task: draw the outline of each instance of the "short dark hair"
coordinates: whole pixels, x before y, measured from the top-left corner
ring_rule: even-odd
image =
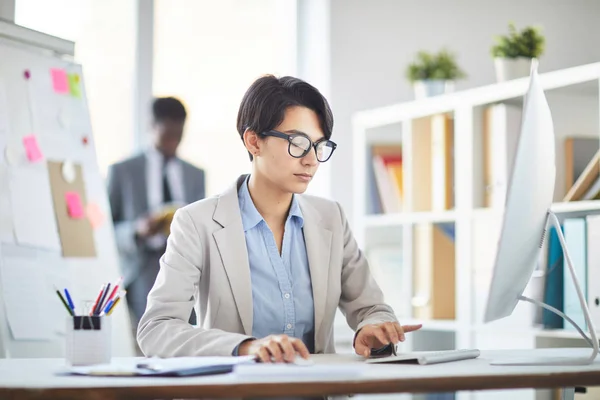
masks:
[[[245,94],[241,102],[237,119],[237,130],[243,142],[243,134],[248,128],[260,137],[264,137],[262,133],[273,129],[284,120],[286,108],[300,106],[313,110],[319,119],[321,128],[326,138],[330,139],[334,123],[331,109],[326,99],[315,87],[300,79],[288,76],[278,78],[272,75],[265,75],[254,81]],[[254,159],[250,153],[250,160]]]
[[[181,101],[173,97],[162,97],[154,99],[152,106],[153,116],[154,122],[160,122],[169,119],[177,121],[183,121],[186,119],[187,113],[185,108]]]

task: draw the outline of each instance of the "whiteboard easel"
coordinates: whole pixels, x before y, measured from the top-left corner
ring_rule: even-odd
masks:
[[[67,282],[75,300],[81,302],[95,298],[102,284],[106,282],[114,282],[120,275],[119,261],[105,185],[97,164],[82,70],[81,66],[73,61],[74,43],[34,31],[0,20],[0,88],[8,98],[8,143],[18,147],[25,135],[36,133],[45,158],[49,161],[63,162],[69,160],[82,166],[87,200],[97,203],[105,217],[102,225],[94,231],[96,258],[64,258],[60,252],[43,250],[28,246],[22,246],[16,241],[12,244],[0,243],[0,264],[5,258],[1,250],[6,246],[18,250],[51,272],[48,279],[53,280],[52,276],[62,276],[56,281]],[[0,357],[64,357],[64,333],[57,329],[49,340],[15,340],[8,325],[6,304],[0,289]],[[63,69],[81,76],[81,97],[67,102],[58,102],[50,96],[44,99],[37,98],[37,107],[31,108],[31,93],[22,77],[23,71],[28,70],[32,74],[46,74],[53,68]],[[112,316],[112,356],[135,356],[134,343],[126,301],[122,301]],[[54,114],[68,117],[68,123],[62,120],[63,129],[59,132],[39,117],[33,125],[31,114],[39,113],[41,109],[46,118]],[[64,312],[51,316],[57,327],[65,325],[68,315],[63,308]],[[28,167],[18,164],[10,165],[0,156],[0,166],[5,172],[15,168]],[[58,304],[59,300],[55,294],[44,299]],[[24,302],[40,301],[35,298],[23,298]],[[10,282],[11,285],[24,285],[28,282]],[[0,190],[6,190],[7,185],[0,185]],[[85,136],[85,146],[80,145]],[[37,132],[31,132],[33,126]]]

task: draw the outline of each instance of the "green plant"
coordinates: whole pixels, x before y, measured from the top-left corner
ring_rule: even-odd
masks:
[[[514,23],[509,23],[509,34],[505,35],[497,36],[496,43],[492,46],[491,51],[493,57],[504,58],[515,58],[519,57],[532,58],[537,58],[543,54],[545,47],[545,38],[541,35],[539,27],[525,27],[520,33],[516,29]]]
[[[409,81],[413,82],[421,80],[455,80],[466,77],[465,73],[457,64],[454,54],[445,49],[443,49],[436,54],[423,51],[418,52],[415,61],[409,64],[406,71],[406,75]]]

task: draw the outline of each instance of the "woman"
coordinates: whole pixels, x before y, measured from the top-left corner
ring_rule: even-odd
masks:
[[[337,306],[342,310],[351,328],[355,330],[354,347],[357,354],[368,357],[373,349],[391,352],[392,346],[403,340],[405,332],[417,330],[421,325],[400,327],[391,308],[383,303],[383,295],[370,273],[367,261],[357,246],[339,203],[316,197],[303,195],[321,163],[329,160],[337,145],[330,140],[334,117],[326,100],[314,87],[296,78],[264,76],[254,82],[244,96],[238,114],[237,129],[252,161],[252,175],[240,177],[231,188],[218,196],[202,200],[178,210],[173,221],[166,251],[161,260],[160,272],[148,297],[148,305],[138,327],[138,344],[147,357],[254,355],[264,362],[292,362],[297,354],[305,358],[311,353],[334,353],[333,326]],[[188,320],[193,306],[200,317],[198,327],[189,326]]]

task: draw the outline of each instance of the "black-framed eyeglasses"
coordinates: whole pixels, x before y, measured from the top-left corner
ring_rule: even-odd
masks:
[[[298,132],[288,134],[275,130],[272,130],[263,132],[263,135],[281,138],[288,141],[288,151],[289,155],[295,158],[301,158],[307,155],[312,148],[314,148],[317,160],[322,163],[328,161],[335,150],[337,146],[337,144],[330,140],[323,138],[313,143],[311,139],[306,134]]]

